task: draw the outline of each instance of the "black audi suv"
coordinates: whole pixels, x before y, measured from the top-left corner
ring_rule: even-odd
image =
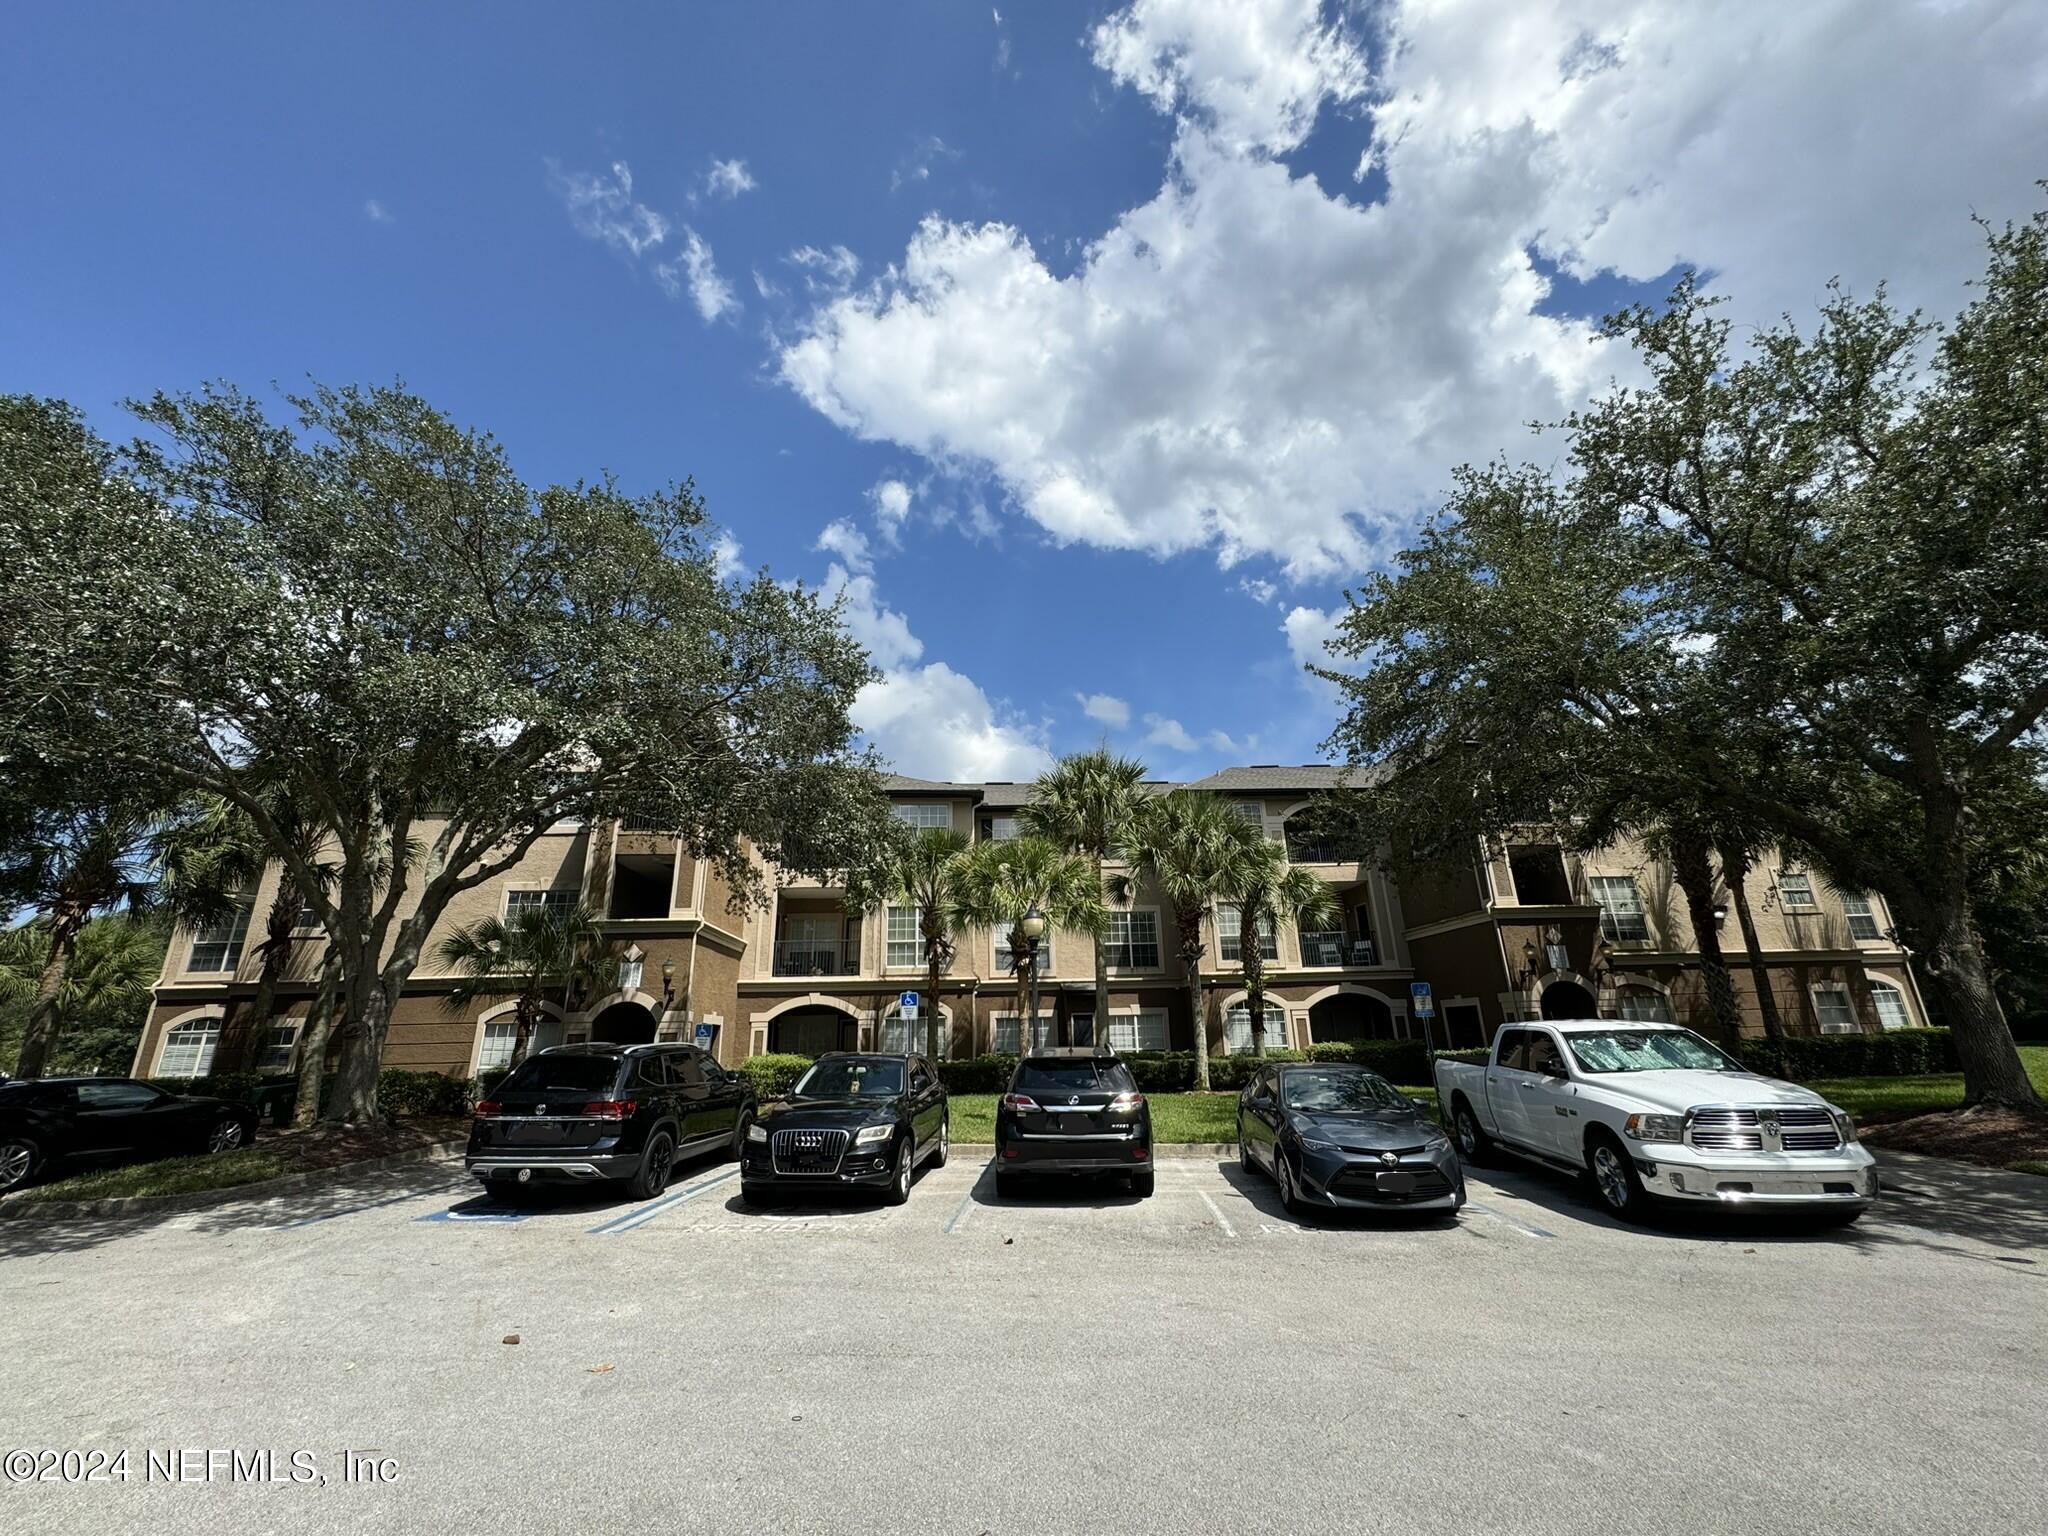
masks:
[[[1293,1215],[1312,1209],[1417,1210],[1453,1214],[1465,1203],[1464,1177],[1457,1153],[1446,1135],[1423,1115],[1421,1108],[1377,1074],[1356,1065],[1274,1064],[1255,1074],[1240,1094],[1238,1121],[1240,1163],[1248,1171],[1263,1169],[1275,1179],[1285,1208]]]
[[[944,1166],[949,1154],[950,1133],[948,1095],[930,1061],[915,1055],[832,1053],[821,1056],[784,1097],[764,1105],[745,1142],[742,1161],[742,1193],[749,1203],[766,1206],[787,1193],[865,1189],[879,1192],[889,1205],[906,1202],[917,1165]]]
[[[623,1045],[595,1043],[553,1047],[529,1057],[510,1073],[487,1100],[476,1105],[465,1167],[494,1194],[516,1195],[533,1187],[623,1181],[633,1198],[649,1198],[665,1189],[677,1160],[723,1148],[738,1154],[755,1113],[755,1095],[749,1080],[725,1070],[703,1050],[685,1044]]]
[[[1150,1109],[1125,1063],[1106,1050],[1066,1048],[1042,1050],[1020,1059],[997,1110],[997,1194],[1015,1194],[1026,1176],[1121,1173],[1139,1197],[1151,1196],[1155,1187]]]
[[[58,1165],[230,1151],[250,1144],[256,1132],[257,1114],[251,1105],[216,1098],[171,1094],[144,1082],[119,1078],[67,1077],[24,1081],[0,1081],[0,1194],[16,1188]]]

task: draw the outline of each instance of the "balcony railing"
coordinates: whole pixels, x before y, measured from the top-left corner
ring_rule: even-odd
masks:
[[[1340,930],[1304,932],[1300,934],[1301,963],[1306,967],[1368,967],[1377,964],[1375,944],[1370,938],[1353,938]]]
[[[858,943],[809,940],[782,940],[774,943],[773,974],[779,976],[820,976],[859,975],[860,956]]]

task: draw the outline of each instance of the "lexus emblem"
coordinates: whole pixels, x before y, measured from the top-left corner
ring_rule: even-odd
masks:
[[[1074,1095],[1069,1098],[1068,1102],[1069,1106],[1077,1106],[1079,1102],[1078,1095]]]
[[[1398,1154],[1392,1151],[1385,1151],[1380,1154],[1380,1162],[1384,1165],[1391,1167],[1398,1165],[1400,1159]]]
[[[547,1107],[544,1103],[537,1103],[533,1112],[536,1116],[545,1114]]]

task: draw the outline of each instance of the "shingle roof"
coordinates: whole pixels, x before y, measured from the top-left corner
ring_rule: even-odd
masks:
[[[977,784],[927,780],[886,773],[883,777],[884,792],[895,794],[916,794],[975,797],[982,792],[983,786]]]
[[[1340,787],[1340,783],[1369,783],[1374,776],[1373,770],[1349,770],[1330,764],[1260,765],[1227,768],[1185,785],[1163,780],[1146,780],[1145,789],[1152,794],[1183,787],[1226,793],[1281,792],[1309,792]],[[926,780],[887,774],[884,789],[893,794],[970,797],[989,809],[1013,809],[1030,803],[1035,795],[1031,782],[994,782],[974,783]]]
[[[1311,791],[1338,788],[1348,770],[1327,763],[1291,766],[1265,765],[1226,768],[1192,783],[1191,788],[1221,792],[1288,791]],[[1363,776],[1353,772],[1352,782]]]

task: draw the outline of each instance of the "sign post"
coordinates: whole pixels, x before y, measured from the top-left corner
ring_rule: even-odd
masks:
[[[905,991],[899,997],[899,1013],[906,1022],[913,1022],[917,1019],[919,1010],[919,994],[914,991]]]
[[[1418,981],[1410,983],[1411,1004],[1413,1012],[1422,1021],[1425,1043],[1425,1059],[1432,1086],[1437,1095],[1440,1121],[1443,1111],[1440,1088],[1437,1084],[1434,1069],[1433,1017],[1434,1005],[1432,989],[1430,983]]]

